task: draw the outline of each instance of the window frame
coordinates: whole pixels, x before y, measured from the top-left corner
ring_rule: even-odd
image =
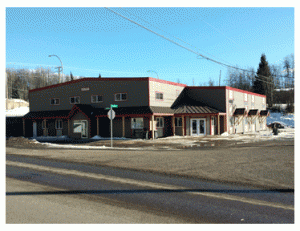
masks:
[[[131,118],[131,129],[144,129],[144,118],[142,117],[133,117],[135,118]],[[137,119],[140,120],[141,119],[142,120],[141,123],[137,123],[136,121],[133,122],[133,120],[137,120]],[[141,125],[138,127],[136,127],[136,123],[137,124]]]
[[[164,118],[162,117],[158,117],[154,120],[156,120],[156,128],[164,128]],[[160,120],[162,121],[158,121],[159,120]],[[162,126],[157,126],[160,125]],[[159,123],[161,122],[161,124]]]
[[[70,104],[80,104],[81,98],[80,96],[72,96],[68,98],[70,99],[69,100]],[[80,102],[76,102],[72,103],[71,101],[71,98],[78,98],[79,100],[78,101]],[[76,101],[76,100],[75,99],[75,101]]]
[[[175,127],[182,127],[182,121],[182,117],[175,117]],[[181,122],[179,122],[180,120]]]
[[[60,98],[50,98],[50,105],[60,105]],[[52,99],[53,100],[55,101],[58,100],[58,103],[52,103]]]
[[[58,130],[62,130],[63,128],[63,120],[62,119],[59,119],[55,120],[55,128]],[[61,126],[56,126],[60,123],[57,122],[61,122]]]
[[[229,94],[228,99],[230,100],[234,100],[234,91],[233,90],[229,90]]]
[[[244,102],[248,102],[248,94],[246,93],[244,93]]]
[[[117,102],[122,101],[127,101],[128,100],[128,96],[127,92],[121,92],[119,93],[115,93],[114,96],[114,101],[119,101]],[[122,95],[126,95],[126,99],[122,99]],[[120,99],[115,98],[117,97],[115,96],[120,95]]]
[[[216,126],[216,118],[217,117],[213,116],[211,118],[211,124],[212,126]]]
[[[74,134],[75,133],[82,133],[82,128],[81,126],[81,131],[79,132],[75,131],[74,128],[75,123],[76,124],[80,124],[82,127],[82,123],[81,120],[74,120],[73,123],[73,130],[72,128]]]
[[[164,92],[155,91],[155,100],[162,101],[164,100]],[[158,93],[159,94],[163,97],[159,98],[161,97],[157,98]]]
[[[91,103],[101,103],[103,102],[103,95],[91,95]],[[96,101],[94,102],[93,101],[93,97],[96,97]],[[101,96],[101,101],[98,100],[98,97]]]

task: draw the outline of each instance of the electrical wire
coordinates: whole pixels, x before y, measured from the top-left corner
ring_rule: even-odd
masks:
[[[150,32],[155,34],[160,37],[167,40],[172,43],[195,54],[209,61],[211,61],[220,65],[224,66],[238,70],[246,72],[253,72],[248,70],[232,66],[218,61],[210,58],[186,47],[164,36],[142,25],[126,17],[119,13],[114,11],[107,7],[105,7],[106,9],[123,18],[141,27]],[[257,75],[257,76],[267,78],[269,79],[269,77],[261,75]],[[292,77],[282,76],[280,77],[289,78],[294,78]],[[257,80],[262,81],[261,79],[257,79]],[[179,39],[182,41],[184,40]]]

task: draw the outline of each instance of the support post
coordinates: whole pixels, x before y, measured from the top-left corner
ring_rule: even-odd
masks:
[[[218,126],[217,124],[218,128],[218,135],[220,135],[220,115],[218,113]]]
[[[223,115],[224,121],[224,132],[227,132],[227,123],[226,118],[227,120],[226,115]]]
[[[70,120],[68,118],[68,135],[70,138]]]
[[[99,137],[99,117],[97,117],[97,134]]]
[[[210,114],[209,118],[210,122],[210,135],[212,135],[212,118]]]
[[[125,137],[125,118],[126,117],[122,116],[122,137]]]
[[[173,115],[172,120],[172,126],[173,132],[173,136],[175,136],[175,118]]]
[[[185,131],[184,133],[185,129],[184,117],[182,114],[182,136],[186,135],[185,134]]]
[[[154,134],[154,115],[152,115],[152,120],[151,118],[152,122],[152,139],[154,140],[155,137],[154,136],[155,132]]]
[[[25,119],[23,119],[23,137],[25,137]]]

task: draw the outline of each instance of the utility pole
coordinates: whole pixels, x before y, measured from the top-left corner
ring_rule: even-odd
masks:
[[[220,71],[219,81],[219,85],[220,87],[221,77],[221,69]]]

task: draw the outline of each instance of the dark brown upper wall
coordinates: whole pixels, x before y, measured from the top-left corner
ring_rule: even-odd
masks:
[[[70,104],[70,97],[75,96],[80,96],[80,104],[89,104],[100,108],[107,107],[111,104],[116,104],[121,107],[134,106],[149,106],[148,82],[149,82],[148,78],[101,78],[103,79],[95,78],[86,78],[69,82],[32,90],[29,92],[30,110],[31,111],[66,110],[70,110],[74,104]],[[115,101],[114,98],[115,93],[127,93],[127,101]],[[91,95],[103,95],[103,103],[91,103]],[[60,98],[60,105],[50,105],[50,98]],[[87,91],[82,91],[85,89],[90,89]]]
[[[186,92],[187,96],[196,101],[201,102],[205,104],[222,112],[226,112],[226,88],[224,87],[188,87],[186,88]]]

